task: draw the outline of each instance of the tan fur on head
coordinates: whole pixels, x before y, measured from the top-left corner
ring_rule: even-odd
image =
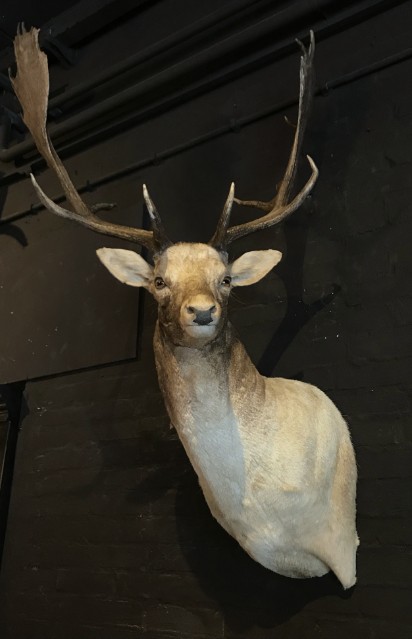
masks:
[[[227,314],[227,303],[231,288],[235,286],[246,286],[257,282],[269,272],[281,259],[281,252],[272,250],[247,252],[229,265],[225,255],[208,245],[200,243],[180,243],[167,248],[156,258],[154,267],[150,266],[141,256],[131,251],[105,248],[97,250],[98,257],[113,275],[122,282],[132,286],[143,286],[153,294],[159,305],[159,322],[163,329],[175,344],[200,347],[205,346],[217,336],[226,322]],[[199,324],[198,321],[205,321],[210,318],[209,323]]]

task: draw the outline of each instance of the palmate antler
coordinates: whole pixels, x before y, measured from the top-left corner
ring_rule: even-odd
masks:
[[[268,202],[264,202],[256,200],[240,200],[234,197],[234,185],[232,184],[228,197],[210,244],[220,250],[224,250],[230,243],[243,236],[258,230],[268,228],[278,223],[293,212],[300,206],[311,191],[315,184],[318,176],[318,170],[312,158],[307,156],[312,172],[310,177],[301,191],[289,202],[288,201],[296,175],[298,158],[308,117],[312,94],[313,70],[313,60],[315,47],[314,34],[310,31],[310,44],[308,50],[299,42],[302,52],[300,71],[300,82],[299,109],[297,125],[291,153],[283,179],[274,198]],[[252,206],[267,212],[267,214],[249,222],[228,228],[233,201],[241,205]]]
[[[31,179],[39,199],[48,210],[58,215],[72,220],[96,232],[138,243],[154,253],[158,253],[172,245],[165,232],[162,222],[145,186],[143,186],[143,194],[151,219],[152,231],[110,223],[102,220],[95,215],[93,207],[89,208],[81,198],[56,152],[46,130],[47,111],[49,90],[49,78],[47,56],[39,49],[38,38],[39,30],[34,28],[28,32],[21,26],[14,40],[14,45],[17,67],[16,77],[11,79],[13,87],[23,109],[23,120],[32,135],[38,150],[58,179],[73,210],[66,209],[53,202],[43,191],[31,173]],[[209,244],[220,250],[224,251],[231,242],[249,233],[275,225],[296,210],[302,203],[312,189],[318,176],[318,170],[311,157],[307,156],[312,172],[311,176],[301,191],[288,203],[297,168],[297,161],[305,129],[312,94],[311,89],[313,70],[314,36],[312,31],[309,49],[307,51],[300,42],[303,54],[301,58],[299,110],[297,126],[291,153],[285,174],[275,197],[269,202],[239,200],[234,197],[234,184],[231,185],[230,191],[215,232]],[[228,228],[231,210],[234,201],[238,204],[257,207],[267,212],[266,215],[246,223]]]
[[[159,252],[171,244],[166,235],[159,215],[144,185],[143,192],[152,223],[152,231],[105,222],[97,217],[81,198],[56,152],[46,130],[47,111],[49,90],[49,78],[47,56],[39,49],[38,38],[39,30],[34,28],[27,32],[24,27],[20,27],[14,41],[14,47],[17,66],[17,74],[11,81],[15,92],[23,109],[23,120],[32,135],[38,150],[57,177],[73,210],[66,209],[53,202],[43,191],[31,173],[31,179],[39,199],[48,210],[60,216],[71,219],[96,232],[138,243],[153,252]]]

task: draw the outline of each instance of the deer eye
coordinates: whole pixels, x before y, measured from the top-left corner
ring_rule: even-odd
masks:
[[[221,284],[225,287],[229,287],[231,283],[232,279],[230,276],[225,276],[222,280]]]
[[[163,279],[159,276],[154,279],[155,288],[159,290],[164,288],[166,285]]]

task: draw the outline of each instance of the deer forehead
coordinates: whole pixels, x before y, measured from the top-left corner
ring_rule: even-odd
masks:
[[[167,248],[161,255],[156,262],[155,269],[155,274],[166,278],[172,282],[183,282],[188,279],[193,280],[207,280],[212,282],[223,275],[227,269],[227,260],[217,250],[206,244],[198,243],[180,243]]]

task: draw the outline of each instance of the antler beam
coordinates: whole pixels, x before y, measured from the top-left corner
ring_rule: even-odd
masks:
[[[288,202],[294,183],[297,170],[297,162],[306,126],[312,95],[313,73],[313,60],[315,47],[314,34],[310,31],[310,44],[307,51],[300,41],[302,52],[300,71],[300,84],[298,120],[293,144],[286,170],[275,197],[268,202],[264,202],[256,200],[241,200],[233,197],[233,184],[225,207],[222,213],[214,235],[209,243],[222,251],[233,241],[243,236],[255,231],[268,228],[278,223],[296,210],[303,202],[315,185],[318,175],[318,170],[312,158],[307,156],[312,172],[310,177],[303,188],[292,200]],[[255,207],[267,212],[266,215],[246,223],[228,228],[231,205],[233,201],[241,205]],[[227,205],[230,199],[230,206]]]
[[[145,187],[144,196],[151,219],[153,231],[149,231],[106,222],[97,217],[81,198],[56,152],[46,130],[47,112],[49,89],[49,77],[47,57],[39,48],[38,39],[39,30],[34,28],[27,32],[21,25],[14,40],[14,45],[17,68],[16,78],[10,78],[15,92],[23,110],[23,120],[32,135],[38,150],[58,179],[73,210],[66,209],[53,202],[43,191],[31,173],[31,180],[41,202],[51,212],[79,223],[96,232],[138,243],[153,252],[161,251],[171,244],[166,235],[159,215]]]

